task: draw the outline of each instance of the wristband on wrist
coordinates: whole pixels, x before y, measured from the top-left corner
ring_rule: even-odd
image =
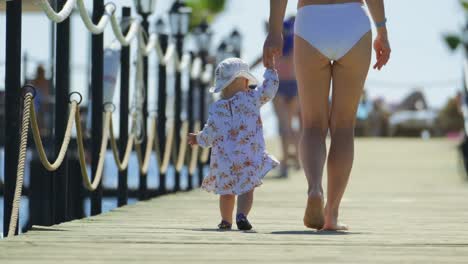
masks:
[[[387,19],[386,17],[383,21],[375,23],[376,28],[380,28],[386,26],[387,20]]]

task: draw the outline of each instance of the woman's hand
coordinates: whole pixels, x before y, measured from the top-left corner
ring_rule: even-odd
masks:
[[[193,133],[189,133],[188,136],[188,144],[192,146],[196,145],[198,144],[197,139],[197,134]]]
[[[279,57],[282,55],[283,43],[283,38],[282,34],[272,33],[274,32],[269,32],[269,33],[264,43],[263,52],[263,63],[266,68],[275,68],[275,57]]]
[[[378,34],[375,40],[374,41],[374,48],[376,55],[377,62],[376,63],[373,67],[374,69],[381,70],[383,66],[385,66],[389,60],[390,56],[391,50],[387,35],[385,34]]]

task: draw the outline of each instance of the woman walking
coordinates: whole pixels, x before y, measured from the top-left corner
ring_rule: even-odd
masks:
[[[300,141],[300,155],[308,183],[308,196],[303,225],[310,228],[328,230],[346,230],[347,226],[338,222],[339,206],[349,178],[354,158],[354,129],[356,112],[370,65],[372,40],[370,21],[365,10],[363,0],[299,0],[295,24],[294,55],[295,71],[298,83],[301,111],[302,133]],[[287,0],[270,0],[270,9],[269,32],[264,45],[263,60],[265,65],[270,65],[275,58],[281,55],[283,42],[282,27]],[[383,0],[367,0],[365,1],[377,28],[377,35],[373,44],[376,55],[376,62],[373,68],[379,70],[388,62],[390,55],[390,46],[388,41]],[[325,163],[327,163],[328,179],[327,198],[325,207],[322,183],[322,176]],[[326,136],[329,131],[331,139],[327,157]],[[329,103],[330,85],[332,90],[331,95],[331,104]]]

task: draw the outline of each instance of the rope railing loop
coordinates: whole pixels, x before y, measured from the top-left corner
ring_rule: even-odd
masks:
[[[207,163],[207,162],[209,158],[210,152],[210,148],[203,148],[203,150],[200,156],[199,162],[200,161],[202,163]]]
[[[119,171],[122,171],[128,168],[129,161],[130,159],[130,155],[132,151],[134,143],[134,135],[130,134],[127,141],[125,151],[122,160],[120,160],[120,157],[118,148],[116,140],[114,134],[113,129],[113,125],[112,116],[111,114],[109,129],[110,139],[113,156]]]
[[[93,34],[101,34],[104,30],[107,24],[110,20],[110,17],[114,14],[115,10],[115,4],[111,3],[110,5],[109,3],[105,5],[104,10],[105,10],[102,16],[97,24],[94,24],[88,13],[85,5],[84,4],[84,0],[77,0],[78,9],[79,9],[80,16],[87,29]]]
[[[97,167],[94,178],[92,182],[89,178],[86,165],[86,160],[84,147],[83,142],[83,135],[81,125],[81,118],[78,110],[75,114],[75,121],[77,128],[77,143],[78,147],[79,161],[81,169],[81,173],[83,180],[84,185],[87,190],[92,191],[96,190],[100,183],[103,175],[105,155],[109,139],[109,131],[111,115],[113,115],[109,112],[104,113],[103,135],[100,148],[99,154],[99,158]]]
[[[142,22],[138,19],[134,19],[131,23],[129,27],[128,31],[126,35],[124,35],[121,29],[119,21],[117,19],[115,15],[111,16],[111,26],[114,34],[116,38],[120,43],[123,46],[129,46],[134,38],[136,37],[138,32],[140,28],[140,22]]]
[[[148,171],[149,167],[149,163],[153,147],[156,145],[154,145],[156,130],[156,118],[152,116],[150,128],[150,132],[148,135],[147,142],[144,153],[145,154],[141,153],[141,143],[136,144],[137,154],[140,170],[142,175],[146,175]]]
[[[24,108],[22,122],[21,132],[19,153],[17,169],[16,182],[11,215],[8,233],[8,237],[14,236],[18,221],[19,209],[22,191],[23,185],[24,173],[26,156],[28,139],[28,132],[30,117],[30,111],[32,103],[33,97],[32,93],[28,92],[25,96],[24,103]]]
[[[185,53],[181,55],[183,56],[176,56],[177,60],[177,70],[179,71],[183,71],[188,68],[188,67],[191,63],[191,61],[192,59],[190,54],[189,53]]]
[[[157,38],[156,34],[152,34],[147,37],[147,41],[145,42],[146,31],[145,33],[142,29],[140,36],[140,48],[142,51],[143,56],[147,56],[154,50],[159,50],[156,48],[160,46]],[[157,54],[158,56],[159,58],[159,54]]]
[[[175,54],[176,52],[176,47],[174,43],[170,43],[167,48],[166,50],[166,54],[161,58],[164,63],[164,65],[167,65],[171,60]]]
[[[214,66],[211,64],[207,64],[205,67],[205,69],[201,77],[201,79],[202,83],[207,84],[208,84],[212,81],[213,77]]]
[[[56,23],[60,23],[67,19],[72,13],[74,7],[76,3],[76,0],[68,0],[63,7],[59,12],[55,12],[55,11],[50,5],[49,1],[47,0],[39,0],[38,4],[42,9],[49,19],[55,22]]]
[[[191,67],[191,78],[194,79],[198,79],[200,76],[202,72],[202,60],[200,57],[196,57],[193,61]]]
[[[172,151],[173,147],[174,137],[174,132],[175,128],[174,123],[169,129],[168,133],[168,137],[166,139],[165,151],[163,157],[162,161],[160,164],[160,173],[166,173],[169,167]]]
[[[194,174],[197,168],[198,155],[199,151],[199,147],[198,145],[194,145],[191,150],[191,158],[189,164],[189,174],[192,175]],[[200,131],[201,125],[200,121],[196,121],[194,125],[194,132],[198,132]]]
[[[181,131],[175,131],[175,133],[180,133],[181,139],[179,146],[178,152],[174,153],[175,161],[174,159],[175,167],[176,171],[179,172],[181,171],[184,165],[185,158],[187,151],[187,136],[189,128],[189,122],[187,121],[183,121],[181,129]]]
[[[55,171],[60,167],[63,162],[68,149],[69,144],[71,139],[71,134],[73,126],[75,114],[78,108],[78,104],[76,101],[72,101],[66,128],[63,141],[58,155],[55,161],[52,163],[48,160],[44,146],[41,137],[39,127],[37,121],[36,112],[34,104],[30,104],[30,115],[32,131],[34,141],[36,145],[39,158],[43,166],[49,171]]]

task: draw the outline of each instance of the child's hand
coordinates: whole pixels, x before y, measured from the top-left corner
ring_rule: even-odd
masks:
[[[270,32],[267,37],[264,43],[263,52],[263,61],[265,68],[272,69],[276,68],[275,67],[275,58],[279,57],[282,55],[283,43],[283,35],[281,34],[277,34],[274,32]]]
[[[192,146],[193,146],[198,144],[197,139],[197,134],[195,133],[189,133],[188,136],[188,144]]]

